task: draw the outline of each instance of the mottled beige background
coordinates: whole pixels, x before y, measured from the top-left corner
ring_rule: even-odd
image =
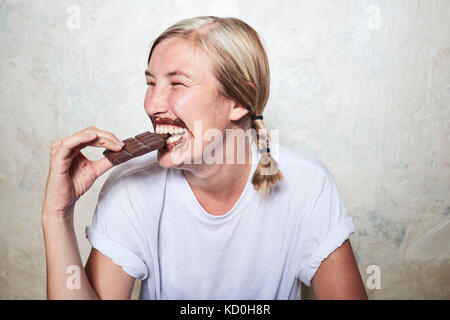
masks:
[[[264,117],[270,128],[280,128],[280,143],[316,154],[333,173],[348,212],[354,219],[357,231],[351,238],[364,283],[370,282],[367,268],[373,264],[380,268],[381,288],[367,290],[371,299],[415,299],[450,298],[450,169],[449,117],[450,100],[450,1],[385,0],[262,1],[26,1],[0,1],[0,104],[1,108],[0,133],[0,299],[45,299],[45,259],[40,217],[51,142],[91,125],[116,133],[120,137],[125,138],[150,128],[142,105],[146,86],[143,74],[151,40],[171,24],[183,18],[201,15],[235,16],[245,20],[261,34],[269,55],[272,74],[271,95]],[[90,223],[99,189],[104,181],[103,176],[79,202],[76,209],[76,229],[83,260],[87,258],[90,247],[84,235],[84,227]],[[99,159],[102,151],[89,149],[88,155]],[[78,9],[80,14],[79,25],[76,20]]]

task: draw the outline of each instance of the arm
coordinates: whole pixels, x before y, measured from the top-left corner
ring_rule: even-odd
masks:
[[[83,268],[73,224],[73,219],[61,219],[43,214],[42,218],[42,222],[46,255],[47,277],[47,299],[86,299],[91,300],[100,299],[91,286],[87,278]],[[71,289],[67,284],[70,274],[66,273],[68,268],[75,265],[80,272],[79,289]],[[79,276],[75,273],[74,276]]]
[[[83,268],[72,220],[60,221],[43,217],[44,238],[46,251],[47,273],[47,295],[48,299],[86,299],[90,300],[99,299],[130,299],[135,279],[126,273],[120,266],[116,265],[113,261],[96,250],[92,249],[84,270]],[[77,266],[80,273],[80,284],[79,289],[71,289],[67,286],[67,282],[71,275],[65,272],[69,266]]]
[[[89,273],[85,272],[82,263],[75,233],[73,220],[75,203],[91,186],[98,177],[113,166],[106,158],[92,162],[79,151],[87,146],[104,147],[116,151],[121,149],[120,140],[112,134],[98,129],[93,126],[64,139],[56,141],[52,144],[49,174],[47,182],[42,214],[42,223],[46,256],[47,274],[47,299],[80,299],[121,298],[127,296],[134,282],[122,269],[107,258],[97,253],[96,259],[90,259],[88,266]],[[112,291],[105,293],[104,288]],[[111,284],[105,286],[106,281]],[[76,271],[72,274],[67,272]],[[71,279],[76,281],[71,283]]]
[[[332,252],[327,258],[322,261],[312,280],[312,285],[314,293],[316,299],[322,299],[331,300],[335,299],[339,300],[352,299],[358,299],[363,300],[367,299],[367,295],[364,286],[351,246],[350,241],[346,239],[341,247]]]
[[[93,288],[101,299],[124,300],[130,299],[135,282],[135,278],[126,273],[121,267],[117,265],[109,258],[93,247],[85,267],[86,274]]]

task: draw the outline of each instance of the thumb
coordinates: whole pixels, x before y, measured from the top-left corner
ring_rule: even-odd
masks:
[[[106,158],[102,158],[102,159],[94,161],[93,161],[92,165],[96,173],[97,177],[101,176],[105,172],[113,167],[113,164]]]

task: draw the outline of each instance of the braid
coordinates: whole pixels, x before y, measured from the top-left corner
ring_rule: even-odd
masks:
[[[271,189],[278,181],[282,180],[283,177],[275,160],[271,157],[269,143],[270,138],[266,127],[261,116],[252,116],[252,128],[256,130],[257,144],[258,151],[261,153],[261,157],[252,179],[252,183],[255,189],[261,192],[264,197],[269,194]]]

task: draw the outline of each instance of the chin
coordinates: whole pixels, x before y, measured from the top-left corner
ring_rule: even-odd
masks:
[[[183,161],[182,157],[176,157],[173,155],[167,152],[168,151],[159,150],[157,155],[158,163],[161,166],[165,168],[176,168],[182,165]]]

